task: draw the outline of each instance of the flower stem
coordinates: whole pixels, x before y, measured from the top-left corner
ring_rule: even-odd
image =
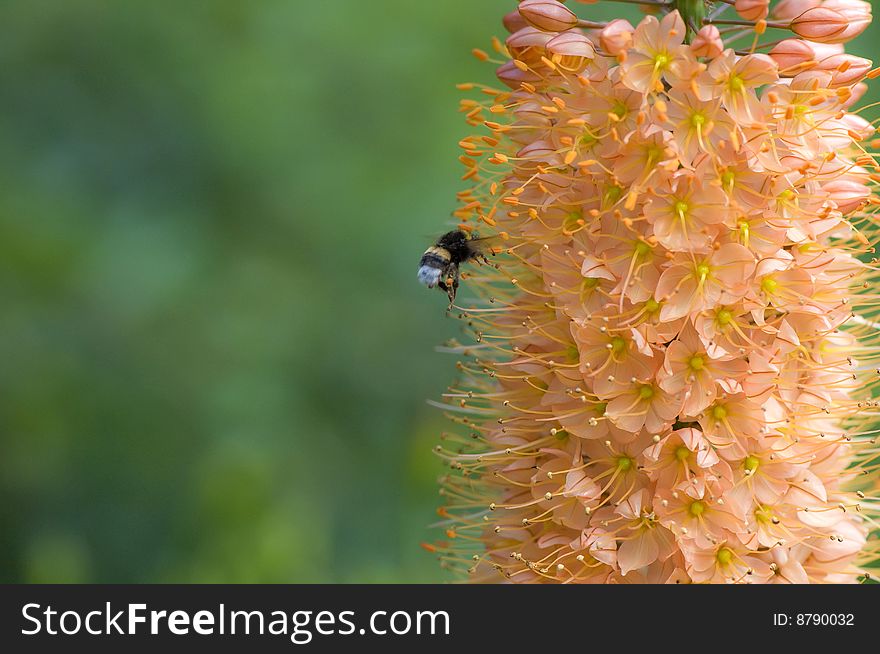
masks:
[[[675,0],[674,5],[681,15],[687,27],[687,41],[689,42],[696,35],[706,18],[706,4],[705,0]]]
[[[607,26],[608,22],[596,22],[584,20],[578,20],[578,26],[589,29],[601,29]]]
[[[708,19],[703,19],[703,24],[740,26],[755,27],[756,23],[752,21],[742,20],[709,19]],[[789,23],[777,21],[766,22],[766,26],[770,28],[783,29],[790,29],[791,27]]]

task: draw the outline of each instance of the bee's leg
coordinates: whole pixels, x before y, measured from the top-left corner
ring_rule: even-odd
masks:
[[[446,276],[446,289],[449,300],[449,309],[451,309],[454,302],[458,287],[459,287],[459,270],[457,265],[451,265],[443,272]]]

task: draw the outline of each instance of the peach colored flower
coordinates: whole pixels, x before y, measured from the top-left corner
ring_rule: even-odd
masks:
[[[681,80],[688,70],[687,49],[683,44],[686,30],[684,23],[677,11],[672,11],[659,22],[654,16],[647,16],[636,29],[633,35],[633,43],[622,65],[623,79],[624,84],[636,91],[643,93],[662,88],[662,81]]]
[[[684,401],[682,410],[686,415],[695,416],[713,403],[720,392],[735,393],[742,391],[741,382],[748,372],[747,362],[739,356],[733,356],[721,350],[704,344],[693,327],[687,326],[666,349],[664,365],[658,376],[660,388],[671,394],[684,393]]]
[[[773,572],[769,563],[735,540],[725,540],[709,547],[700,547],[693,539],[684,539],[681,544],[687,561],[687,571],[690,579],[696,583],[765,583],[771,579]]]
[[[717,231],[716,226],[727,218],[726,199],[721,189],[713,186],[704,186],[692,174],[679,174],[667,182],[662,189],[655,189],[655,197],[645,209],[645,218],[652,227],[653,235],[660,244],[668,250],[705,251],[709,248]]]
[[[685,428],[670,432],[666,437],[656,436],[656,444],[645,450],[644,455],[647,462],[645,468],[661,487],[672,488],[691,480],[695,475],[718,466],[717,474],[730,476],[726,466],[720,466],[721,461],[711,443],[705,440],[701,431],[693,428]]]
[[[651,378],[644,380],[633,378],[627,383],[621,382],[619,390],[608,398],[605,416],[620,429],[634,433],[644,428],[653,434],[662,431],[670,426],[681,410],[681,396],[674,397],[666,393],[654,382],[652,373]]]
[[[706,101],[719,98],[727,112],[736,122],[746,125],[751,125],[764,121],[763,110],[758,100],[756,90],[765,85],[775,83],[779,78],[775,61],[767,55],[757,54],[739,57],[731,50],[726,50],[723,54],[715,58],[709,66],[699,87],[702,93],[701,99]]]
[[[671,125],[672,141],[676,148],[682,164],[692,167],[703,154],[718,155],[724,146],[734,141],[738,142],[743,138],[739,135],[740,129],[723,107],[721,101],[712,99],[704,101],[689,88],[677,88],[668,93],[668,101],[658,105],[666,110],[656,112],[658,123]]]
[[[691,253],[675,255],[658,280],[655,296],[658,301],[664,302],[660,316],[661,320],[672,320],[697,313],[740,300],[749,290],[749,283],[755,269],[755,256],[745,247],[735,243],[728,243],[706,254],[696,256]]]
[[[615,533],[619,534],[620,544],[617,550],[617,563],[621,576],[646,567],[658,561],[663,562],[675,553],[676,549],[673,534],[660,525],[650,505],[650,498],[644,489],[632,494],[617,506],[614,510],[615,517],[609,520],[609,524],[616,526]]]
[[[738,507],[727,501],[724,493],[726,484],[712,479],[696,483],[684,483],[671,488],[661,488],[656,495],[656,510],[660,524],[666,527],[679,536],[693,541],[695,547],[708,548],[729,533],[736,533],[742,530],[745,523],[745,517],[738,512]]]

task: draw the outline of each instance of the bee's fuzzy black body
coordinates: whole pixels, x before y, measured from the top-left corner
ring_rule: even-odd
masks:
[[[477,242],[486,240],[470,238],[463,230],[454,230],[444,234],[430,247],[425,251],[420,260],[419,265],[418,277],[421,282],[430,288],[437,287],[446,292],[451,303],[453,302],[459,285],[459,268],[460,264],[483,256]]]

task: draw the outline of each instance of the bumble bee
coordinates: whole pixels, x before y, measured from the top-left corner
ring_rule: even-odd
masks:
[[[484,262],[489,263],[484,254],[486,246],[494,237],[480,238],[470,238],[463,230],[453,230],[444,234],[430,247],[425,251],[419,262],[418,279],[429,288],[439,287],[439,289],[446,292],[451,304],[454,300],[459,284],[459,268],[460,264],[480,259]]]

